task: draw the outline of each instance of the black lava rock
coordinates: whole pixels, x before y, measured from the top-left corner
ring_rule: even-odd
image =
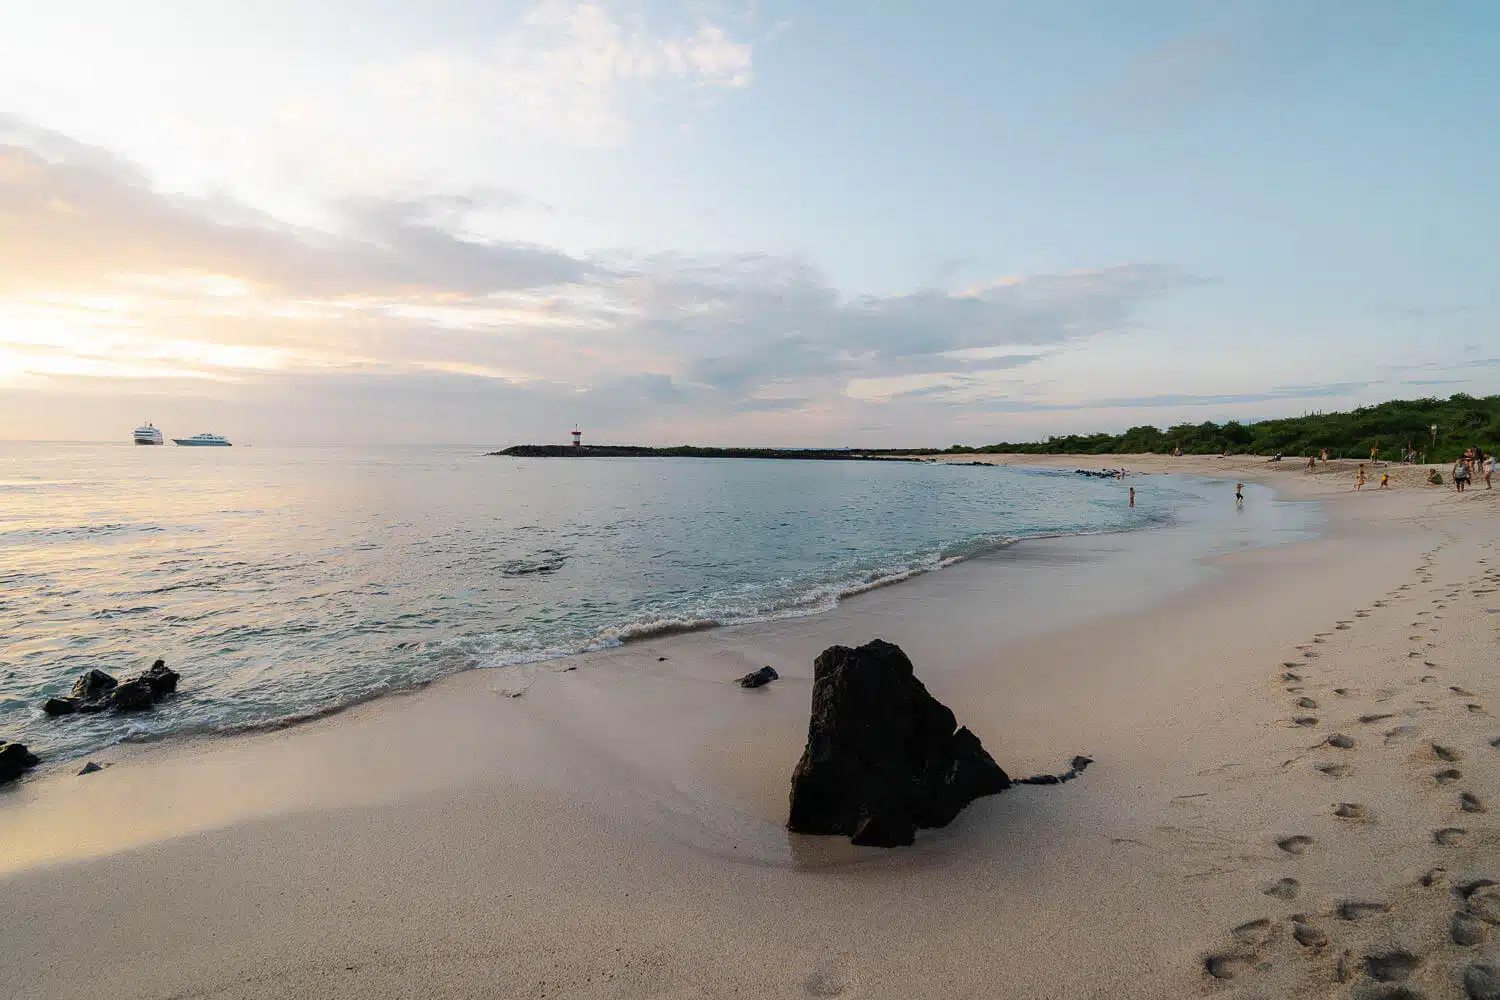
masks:
[[[0,741],[0,782],[6,782],[16,779],[26,770],[37,765],[40,759],[34,754],[29,752],[24,744],[13,742]]]
[[[92,669],[78,678],[73,687],[71,694],[72,698],[82,702],[97,701],[107,696],[108,692],[115,688],[118,682],[114,677],[98,669]]]
[[[775,669],[768,665],[745,675],[738,679],[737,684],[743,688],[758,688],[777,680],[779,676]]]
[[[112,706],[118,711],[123,712],[143,711],[151,708],[154,703],[154,696],[150,682],[144,675],[120,683],[111,693]]]
[[[973,799],[1007,790],[1012,783],[970,730],[958,728],[954,714],[930,695],[915,675],[911,662],[897,646],[877,639],[857,649],[833,645],[817,657],[807,745],[793,775],[788,829],[795,833],[850,836],[856,844],[889,847],[913,843],[916,829],[946,826]]]
[[[147,672],[141,675],[140,679],[148,682],[153,697],[159,697],[165,694],[175,693],[180,676],[178,673],[168,668],[163,660],[158,659]]]
[[[110,708],[124,712],[140,711],[151,708],[159,698],[175,692],[181,675],[166,666],[164,660],[156,660],[150,669],[136,677],[120,682],[110,675],[96,669],[89,670],[75,682],[70,696],[66,698],[49,698],[41,707],[49,717],[75,713],[98,713]]]

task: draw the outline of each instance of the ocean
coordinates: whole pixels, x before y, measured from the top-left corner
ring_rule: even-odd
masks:
[[[818,613],[855,594],[979,556],[994,556],[1026,538],[1210,525],[1203,555],[1306,536],[1316,528],[1315,506],[1270,502],[1270,492],[1252,489],[1253,504],[1234,510],[1231,483],[1177,476],[1107,481],[1060,471],[925,463],[670,459],[517,459],[486,456],[482,447],[149,449],[130,445],[0,443],[0,738],[21,740],[53,760],[82,756],[119,741],[277,725],[471,668],[539,663],[668,632]],[[94,666],[123,677],[158,658],[183,673],[181,692],[148,713],[45,718],[37,706]],[[1138,490],[1138,507],[1126,504],[1130,485]]]

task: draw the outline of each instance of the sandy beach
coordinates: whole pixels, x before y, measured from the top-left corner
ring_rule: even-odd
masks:
[[[1156,534],[1023,542],[1012,557],[1036,560],[1026,583],[984,558],[857,597],[825,615],[655,639],[523,670],[475,671],[280,732],[115,748],[100,774],[55,769],[0,794],[0,979],[8,996],[33,998],[508,997],[867,997],[871,998],[1458,997],[1498,995],[1500,900],[1474,881],[1500,878],[1500,682],[1500,502],[1493,491],[1427,487],[1424,468],[1380,466],[1357,494],[1352,461],[1306,470],[1294,459],[1115,456],[952,456],[953,461],[1129,470],[1144,493],[1156,476],[1206,475],[1264,485],[1283,498],[1319,501],[1327,517],[1321,537],[1217,556],[1197,574],[1155,581]],[[1096,761],[1078,781],[985,798],[908,849],[883,851],[785,834],[788,781],[805,739],[813,656],[829,644],[857,645],[879,636],[903,646],[924,681],[1014,777],[1061,770],[1079,752]],[[783,679],[758,691],[739,691],[731,678],[770,663]],[[1093,586],[1078,590],[1077,562],[1100,562]]]

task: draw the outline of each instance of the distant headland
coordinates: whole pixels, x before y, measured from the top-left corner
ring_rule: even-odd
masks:
[[[543,445],[529,444],[513,446],[487,454],[506,457],[611,458],[664,457],[792,460],[919,461],[911,450],[794,449],[768,448],[735,448],[684,446],[660,447],[620,445]]]

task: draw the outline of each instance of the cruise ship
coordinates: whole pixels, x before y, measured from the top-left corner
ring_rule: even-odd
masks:
[[[173,439],[175,444],[181,446],[193,446],[228,447],[232,444],[223,436],[210,433],[202,433],[189,438],[181,439]]]
[[[164,445],[164,439],[161,431],[149,422],[134,430],[134,444],[139,445]]]

